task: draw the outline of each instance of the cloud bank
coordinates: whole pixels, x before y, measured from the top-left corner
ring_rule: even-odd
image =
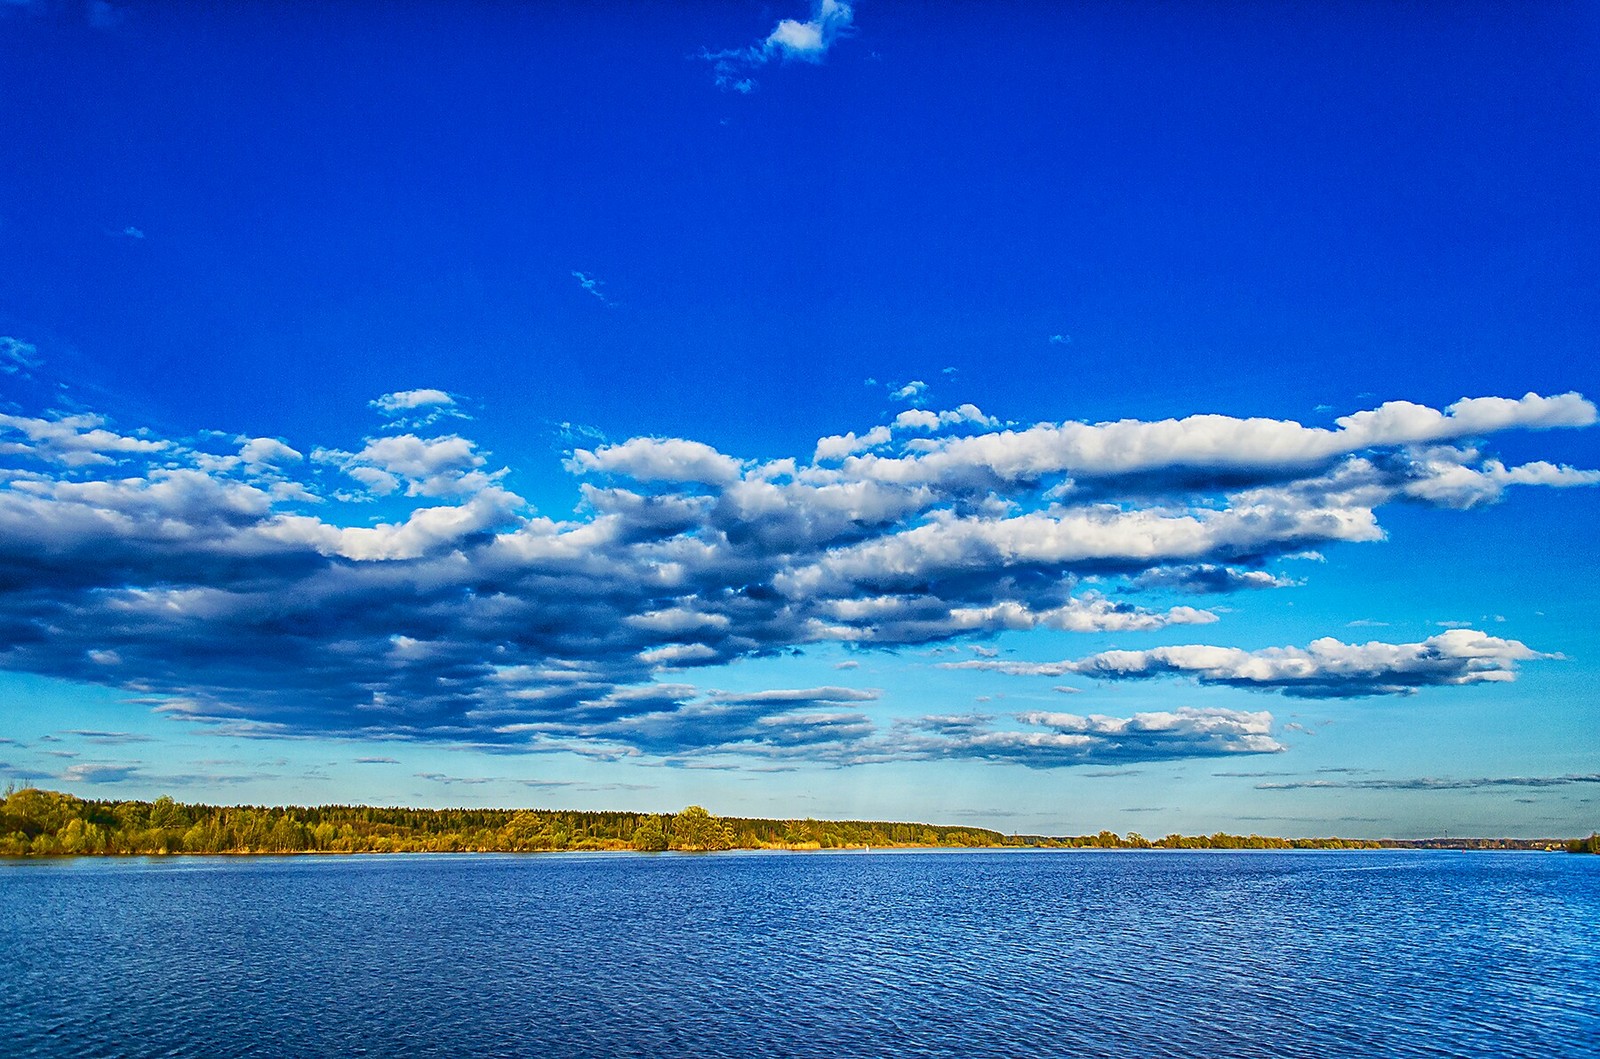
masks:
[[[1003,427],[976,407],[904,411],[888,426],[822,437],[810,458],[739,458],[691,438],[639,438],[573,450],[565,462],[580,501],[573,518],[539,516],[513,489],[513,474],[467,436],[425,430],[401,418],[457,406],[444,390],[412,389],[376,399],[387,430],[348,450],[263,437],[165,438],[88,413],[0,413],[0,667],[122,688],[174,714],[246,734],[366,736],[678,760],[725,753],[837,763],[962,756],[1049,766],[1277,751],[1268,713],[1191,710],[1117,718],[1050,713],[975,718],[881,717],[898,706],[865,689],[821,688],[738,695],[692,681],[697,669],[829,643],[888,648],[1032,629],[1127,633],[1216,623],[1216,613],[1170,597],[1294,584],[1269,567],[1311,549],[1379,539],[1378,509],[1399,502],[1454,508],[1496,501],[1509,487],[1590,485],[1596,474],[1544,462],[1509,468],[1462,442],[1501,430],[1588,426],[1596,410],[1578,394],[1464,400],[1441,411],[1399,401],[1344,417],[1332,431],[1285,421],[1223,417]],[[1168,677],[1310,697],[1391,694],[1425,686],[1507,681],[1532,648],[1469,630],[1452,630],[1417,644],[1344,644],[1334,640],[1257,652],[1202,646],[1105,653],[1030,671],[1114,679]],[[978,658],[965,667],[1019,673],[1018,663]]]

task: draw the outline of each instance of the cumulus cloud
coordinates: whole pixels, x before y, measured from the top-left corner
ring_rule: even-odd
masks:
[[[757,87],[753,71],[773,60],[820,63],[836,40],[850,32],[854,15],[853,6],[844,0],[816,0],[809,19],[781,19],[759,43],[743,48],[704,53],[702,57],[713,63],[714,82],[723,90],[749,93]]]
[[[403,488],[406,496],[436,497],[473,495],[487,489],[499,475],[482,472],[486,462],[473,442],[457,435],[424,438],[409,434],[369,439],[363,449],[354,453],[328,449],[316,449],[311,456],[317,462],[337,466],[373,494],[389,495]]]
[[[820,438],[813,454],[813,463],[837,462],[847,456],[880,448],[890,443],[898,432],[913,431],[921,433],[932,433],[956,427],[973,426],[992,428],[998,425],[998,420],[986,415],[975,405],[969,403],[952,410],[934,411],[916,408],[900,412],[891,424],[876,426],[859,435],[854,432]],[[916,397],[924,384],[914,383],[895,392],[894,397]]]
[[[1440,506],[1462,509],[1495,502],[1509,485],[1541,485],[1553,488],[1600,484],[1600,471],[1575,469],[1539,460],[1512,468],[1495,459],[1484,460],[1475,467],[1480,455],[1474,450],[1441,446],[1414,453],[1407,458],[1404,468],[1409,478],[1403,489],[1404,495]]]
[[[112,465],[127,457],[158,452],[168,447],[168,442],[118,434],[105,428],[105,421],[97,416],[86,414],[34,418],[0,413],[0,456],[29,455],[48,462],[77,467],[93,464]]]
[[[921,400],[927,389],[927,383],[921,380],[913,380],[891,391],[890,395],[892,399],[916,403]]]
[[[1299,476],[1370,448],[1396,449],[1474,436],[1517,427],[1539,429],[1586,426],[1595,422],[1595,406],[1575,392],[1548,398],[1531,393],[1520,399],[1482,398],[1461,400],[1443,412],[1401,400],[1339,419],[1337,430],[1303,426],[1295,421],[1208,415],[1158,421],[1125,420],[1108,423],[1044,423],[1022,430],[1004,430],[942,440],[920,452],[886,457],[861,457],[848,465],[857,476],[904,483],[962,478],[979,483],[1024,483],[1062,475],[1077,479],[1115,479],[1126,489],[1146,476],[1149,488],[1261,486]],[[1422,463],[1389,469],[1392,477],[1418,483],[1436,476],[1439,470]]]
[[[727,663],[830,643],[889,649],[1036,629],[1127,633],[1215,624],[1216,612],[1142,598],[1152,593],[1283,588],[1272,562],[1336,544],[1380,539],[1379,509],[1397,503],[1460,507],[1461,489],[1427,484],[1470,469],[1490,484],[1472,487],[1481,504],[1508,488],[1586,484],[1589,472],[1507,467],[1465,445],[1445,459],[1440,446],[1500,429],[1582,426],[1594,415],[1581,396],[1462,401],[1443,412],[1388,404],[1321,432],[1289,422],[1203,417],[1148,423],[1058,423],[1011,430],[970,404],[942,412],[908,409],[879,427],[830,435],[811,458],[746,459],[692,438],[638,438],[575,449],[565,463],[582,504],[571,519],[541,517],[503,484],[507,472],[470,438],[403,427],[347,450],[276,438],[163,438],[82,412],[0,415],[0,667],[122,688],[171,714],[241,735],[327,734],[684,760],[720,754],[844,763],[958,755],[1042,765],[1275,751],[1268,715],[1178,711],[1123,719],[1046,713],[978,722],[913,723],[873,692],[835,688],[733,695],[675,682]],[[1257,652],[1200,646],[1097,655],[1037,670],[1118,680],[1160,675],[1311,697],[1392,693],[1420,686],[1511,680],[1517,663],[1542,656],[1518,642],[1459,629],[1417,644],[1314,644]],[[457,404],[444,390],[387,393],[374,407],[397,418]],[[980,657],[962,665],[1013,673],[1021,663]]]
[[[697,483],[709,485],[731,485],[740,478],[741,468],[739,462],[700,442],[678,439],[635,438],[620,444],[604,446],[594,451],[577,449],[569,461],[569,469],[579,473],[600,473],[625,476],[642,482]]]
[[[1339,698],[1407,694],[1423,687],[1508,682],[1514,680],[1518,661],[1559,657],[1534,651],[1518,641],[1498,638],[1471,629],[1454,629],[1420,642],[1348,644],[1332,638],[1318,639],[1304,648],[1278,647],[1252,651],[1215,646],[1189,645],[1103,652],[1077,660],[1043,663],[985,660],[944,663],[943,668],[984,670],[1014,675],[1058,676],[1076,674],[1107,680],[1147,679],[1164,676],[1187,676],[1202,684],[1271,691],[1302,698]]]
[[[258,472],[274,470],[301,462],[304,458],[303,454],[277,439],[263,437],[247,439],[241,445],[240,456],[246,466]]]

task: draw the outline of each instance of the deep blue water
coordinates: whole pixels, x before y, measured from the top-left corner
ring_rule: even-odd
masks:
[[[60,860],[0,863],[0,1052],[9,1057],[176,1056],[821,1056],[1600,1056],[1600,856],[1421,852],[1255,853],[904,852],[658,856],[593,854]]]

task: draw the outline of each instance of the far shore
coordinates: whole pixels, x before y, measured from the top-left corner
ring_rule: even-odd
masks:
[[[523,850],[494,849],[414,850],[233,850],[213,852],[178,850],[133,852],[87,852],[14,855],[0,854],[0,863],[28,859],[144,859],[304,857],[493,856],[605,855],[651,857],[699,857],[756,854],[839,854],[891,853],[895,854],[1036,853],[1079,855],[1263,854],[1280,853],[1310,854],[1315,853],[1338,854],[1386,852],[1496,853],[1534,853],[1565,852],[1569,840],[1533,841],[1522,845],[1519,840],[1485,840],[1512,844],[1474,846],[1432,845],[1425,841],[1385,843],[1361,847],[1209,848],[1176,849],[1160,847],[1106,849],[1074,846],[843,846],[839,847],[797,846],[739,847],[717,850],[682,850],[644,851],[628,848],[579,848]]]
[[[593,852],[688,853],[731,851],[816,852],[1003,850],[1117,852],[1134,851],[1403,850],[1600,852],[1600,834],[1585,839],[1452,837],[1419,839],[1288,838],[1250,834],[1168,835],[1153,840],[1134,832],[1055,836],[1003,832],[974,826],[878,821],[718,817],[696,805],[675,813],[533,809],[421,809],[354,805],[306,806],[222,806],[180,803],[166,796],[150,801],[85,799],[63,792],[25,788],[6,790],[0,800],[0,857],[356,854]]]

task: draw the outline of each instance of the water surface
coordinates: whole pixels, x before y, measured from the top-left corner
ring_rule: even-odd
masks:
[[[677,855],[579,854],[429,856],[82,859],[0,863],[0,1005],[10,1057],[619,1056],[1575,1056],[1600,1052],[1600,856],[1427,852],[1031,852],[1027,851]]]

